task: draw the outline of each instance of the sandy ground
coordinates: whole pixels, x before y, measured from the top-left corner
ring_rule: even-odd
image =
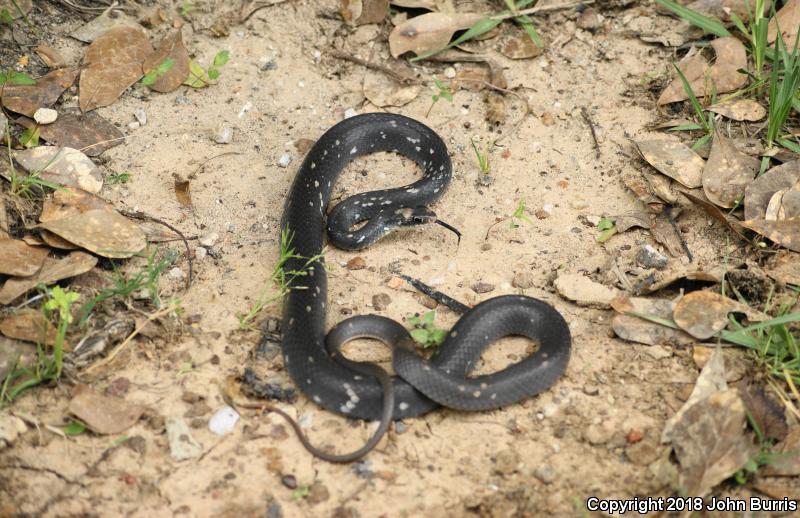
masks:
[[[352,108],[360,113],[378,110],[361,95],[365,69],[314,52],[334,47],[375,56],[389,56],[379,27],[346,28],[334,15],[337,1],[292,1],[262,10],[221,40],[184,27],[185,44],[205,63],[221,48],[231,51],[219,85],[203,90],[180,89],[170,94],[149,94],[139,87],[99,113],[125,128],[139,106],[147,112],[148,124],[128,132],[128,141],[104,154],[106,172],[131,172],[130,183],[106,188],[102,194],[119,208],[139,210],[173,223],[189,235],[219,234],[207,257],[195,262],[195,282],[187,294],[176,279],[164,279],[165,293],[178,295],[190,320],[179,340],[138,340],[92,386],[100,392],[122,376],[132,382],[125,399],[150,405],[158,415],[127,430],[128,442],[115,447],[110,437],[84,435],[66,440],[49,433],[29,431],[15,446],[0,453],[0,509],[49,516],[498,516],[582,515],[587,497],[616,498],[672,494],[647,467],[661,453],[656,443],[664,422],[685,400],[698,372],[688,349],[634,345],[610,337],[609,312],[570,305],[553,292],[552,281],[559,271],[584,272],[602,279],[610,257],[627,266],[650,235],[634,230],[601,245],[595,241],[594,217],[629,212],[636,204],[619,179],[641,167],[629,140],[649,134],[646,126],[660,119],[650,87],[653,78],[666,77],[671,51],[628,36],[627,23],[649,9],[635,6],[610,12],[596,35],[576,28],[573,15],[557,13],[542,18],[543,32],[557,42],[540,57],[521,61],[501,60],[510,85],[529,101],[532,113],[510,134],[522,111],[513,98],[502,141],[491,149],[492,185],[482,187],[469,139],[489,142],[501,135],[484,121],[483,93],[456,91],[452,104],[441,100],[426,117],[432,91],[394,111],[419,119],[441,134],[450,148],[456,175],[447,193],[435,207],[440,217],[464,231],[461,247],[438,226],[390,236],[362,253],[368,268],[352,272],[342,265],[357,254],[328,250],[330,325],[352,314],[373,312],[372,296],[385,292],[392,302],[380,313],[399,320],[426,309],[412,289],[386,287],[392,271],[407,272],[468,303],[520,290],[511,285],[513,276],[527,272],[536,282],[523,292],[553,304],[570,323],[574,352],[565,376],[543,395],[502,410],[477,414],[440,410],[395,427],[363,464],[334,465],[312,458],[279,419],[245,412],[233,433],[216,437],[205,425],[212,412],[224,404],[218,386],[248,365],[288,384],[279,359],[254,361],[259,334],[239,331],[235,314],[247,308],[268,276],[277,255],[278,223],[285,195],[302,157],[292,142],[316,138]],[[313,442],[346,451],[363,443],[374,425],[334,417],[301,396],[286,408],[303,418]],[[411,163],[389,155],[361,158],[349,167],[336,189],[343,196],[377,187],[400,185],[418,175]],[[65,383],[54,389],[35,390],[14,407],[46,424],[64,424],[71,386]],[[694,211],[679,221],[699,262],[717,260],[724,251],[704,216]],[[205,452],[198,458],[177,463],[170,456],[162,419],[184,418]],[[507,338],[486,354],[481,370],[494,370],[524,353],[526,342]],[[532,212],[552,204],[551,216],[514,228],[500,222],[485,239],[489,226],[513,212],[521,199]],[[174,194],[174,178],[192,175],[193,211],[179,205]],[[387,360],[389,352],[366,343],[352,347],[351,358]],[[61,37],[55,44],[74,62],[83,52],[77,43]],[[296,498],[281,480],[289,475],[311,490],[306,498]],[[598,160],[581,107],[587,110],[596,127],[602,154]],[[235,129],[230,145],[215,144],[212,137],[221,124]],[[446,309],[437,311],[438,324],[449,327],[458,316]],[[424,65],[421,77],[442,76],[445,65]],[[470,288],[478,282],[491,283],[495,290],[479,295]],[[629,446],[626,434],[641,431],[645,440]],[[293,159],[288,168],[279,167],[278,159],[287,152]],[[725,485],[722,494],[743,491]],[[198,15],[211,9],[198,3]]]

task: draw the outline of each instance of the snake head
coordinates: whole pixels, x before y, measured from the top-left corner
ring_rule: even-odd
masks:
[[[432,210],[425,206],[418,206],[414,207],[405,207],[395,210],[386,229],[409,227],[431,223],[439,224],[457,235],[460,244],[461,235],[460,231],[454,227],[440,220]]]

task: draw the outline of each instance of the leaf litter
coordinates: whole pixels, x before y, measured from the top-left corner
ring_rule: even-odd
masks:
[[[12,277],[7,280],[0,290],[0,304],[9,304],[21,295],[41,284],[47,285],[88,272],[97,264],[97,258],[84,252],[76,251],[61,259],[48,257],[38,272],[32,276],[20,277]]]
[[[77,149],[91,157],[98,156],[107,150],[123,143],[124,135],[118,128],[95,112],[81,113],[77,111],[67,111],[60,114],[56,122],[43,126],[39,126],[40,134],[42,139],[56,146],[67,147]],[[22,117],[15,121],[28,128],[33,128],[37,126],[33,120]]]
[[[67,147],[43,146],[33,148],[15,152],[14,157],[26,171],[32,174],[36,174],[46,181],[60,185],[75,187],[91,193],[98,193],[103,187],[103,175],[99,168],[83,153],[75,149]]]

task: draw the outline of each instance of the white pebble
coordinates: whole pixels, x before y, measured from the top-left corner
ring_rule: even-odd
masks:
[[[201,246],[199,246],[195,248],[195,259],[199,261],[201,261],[206,257],[208,252],[207,249]]]
[[[214,141],[219,144],[227,144],[232,141],[233,133],[233,128],[226,126],[221,126],[217,131],[214,137]]]
[[[451,78],[455,78],[456,74],[454,67],[447,67],[444,72],[444,75],[448,78],[453,79]]]
[[[279,166],[284,168],[288,167],[291,162],[291,156],[288,154],[284,154],[279,158],[278,163]]]
[[[185,275],[181,268],[177,267],[173,267],[168,273],[168,276],[171,278],[181,280],[179,279],[183,279]]]
[[[50,124],[56,121],[58,114],[56,110],[48,108],[38,108],[34,114],[34,120],[39,124]]]
[[[210,233],[200,237],[198,241],[202,246],[207,247],[212,247],[218,242],[219,238],[219,234],[215,232]]]
[[[133,130],[139,129],[140,125],[138,121],[133,121],[135,122],[131,122],[127,125],[128,129]]]
[[[218,435],[223,435],[233,430],[240,416],[234,409],[227,405],[222,407],[213,414],[209,421],[208,426],[210,431]]]
[[[145,110],[140,107],[135,109],[134,114],[134,115],[136,119],[139,123],[142,126],[146,125],[147,121],[147,116]]]
[[[349,108],[345,110],[344,114],[344,118],[347,119],[355,116],[359,113],[353,108]]]

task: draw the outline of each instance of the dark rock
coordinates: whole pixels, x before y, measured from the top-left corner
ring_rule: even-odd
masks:
[[[636,255],[636,262],[646,268],[653,268],[661,270],[667,266],[669,258],[650,245],[644,245]]]
[[[378,293],[372,297],[372,302],[373,308],[377,311],[382,311],[386,309],[390,305],[392,301],[391,297],[385,293]]]
[[[471,288],[475,293],[479,294],[483,294],[491,292],[495,289],[495,285],[488,283],[483,282],[479,282],[471,286]]]

